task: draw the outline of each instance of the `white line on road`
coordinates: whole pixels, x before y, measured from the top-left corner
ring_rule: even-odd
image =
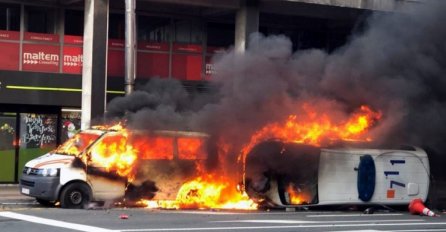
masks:
[[[210,221],[208,222],[215,223],[261,223],[282,224],[298,224],[317,223],[321,224],[334,223],[364,223],[368,222],[370,223],[391,222],[420,222],[425,220],[419,219],[398,219],[396,220],[349,220],[351,221],[346,220],[342,221],[343,220],[329,221],[315,221],[293,220],[237,220],[215,221]]]
[[[257,226],[235,227],[214,227],[180,228],[162,228],[156,229],[152,228],[148,229],[123,229],[119,231],[123,232],[136,232],[167,231],[208,231],[219,230],[223,231],[236,230],[263,230],[282,229],[305,228],[331,228],[354,227],[378,227],[401,226],[410,226],[433,225],[446,225],[446,222],[437,222],[439,223],[431,222],[425,222],[427,223],[421,222],[423,223],[390,223],[376,224],[372,223],[352,224],[340,224],[318,225],[313,225],[315,224],[310,225],[306,224],[307,225],[297,225],[275,226]],[[423,229],[422,231],[427,231]]]
[[[446,231],[446,229],[427,229],[423,228],[425,229],[418,229],[400,230],[392,230],[392,232],[426,232],[430,231],[434,232],[444,231],[442,232]],[[355,232],[385,232],[382,230],[355,230]],[[353,232],[350,230],[346,231],[335,231],[338,232]]]
[[[312,215],[308,215],[305,217],[361,217],[378,216],[401,216],[405,214],[395,213],[389,213],[387,214],[330,214]]]
[[[446,229],[411,229],[409,230],[391,230],[394,232],[414,232],[421,231],[419,232],[435,231],[446,231]]]
[[[3,217],[11,218],[34,223],[48,225],[50,226],[66,228],[74,230],[89,232],[118,232],[115,230],[111,230],[103,228],[73,223],[69,223],[40,217],[32,216],[5,211],[6,212],[0,212],[0,216]]]

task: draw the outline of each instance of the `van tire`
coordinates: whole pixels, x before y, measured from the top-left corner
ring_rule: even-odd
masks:
[[[88,205],[91,199],[91,191],[88,185],[87,185],[83,183],[75,182],[77,183],[72,183],[63,188],[63,189],[60,195],[60,199],[61,207],[63,208],[78,209],[82,209],[87,208]]]

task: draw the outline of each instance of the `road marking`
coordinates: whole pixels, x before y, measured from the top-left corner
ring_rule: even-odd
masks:
[[[354,216],[361,217],[378,216],[401,216],[405,214],[395,213],[390,213],[388,214],[330,214],[312,215],[308,215],[305,217],[356,217]]]
[[[103,228],[73,223],[64,222],[40,217],[32,216],[5,211],[6,212],[0,212],[0,216],[3,217],[11,218],[34,223],[47,225],[55,227],[59,227],[66,228],[73,230],[83,231],[88,232],[118,232],[115,230],[111,230]]]
[[[355,232],[385,232],[387,231],[379,230],[355,230]],[[335,231],[338,232],[353,232],[350,230],[348,231]]]
[[[340,220],[332,221],[313,221],[291,220],[238,220],[216,221],[210,221],[208,222],[215,223],[234,223],[232,222],[239,223],[261,223],[282,224],[295,224],[316,223],[322,224],[331,223],[363,223],[369,222],[369,223],[390,222],[420,222],[425,221],[422,219],[402,219],[398,220],[358,220],[344,221]]]
[[[424,231],[422,232],[427,231],[446,231],[446,229],[411,229],[409,230],[391,230],[394,232],[409,232]]]
[[[392,232],[419,232],[436,231],[434,232],[441,231],[446,231],[446,229],[411,229],[409,230],[392,230]],[[386,231],[380,230],[355,230],[355,232],[384,232]],[[338,232],[353,232],[350,230],[346,231],[335,231]]]
[[[235,230],[263,230],[282,229],[305,228],[330,228],[353,227],[379,227],[402,226],[410,226],[433,225],[446,225],[446,222],[425,222],[420,223],[385,223],[381,224],[373,223],[351,224],[339,224],[317,225],[312,224],[298,225],[274,226],[257,226],[235,227],[214,227],[180,228],[162,228],[156,229],[152,228],[148,229],[123,229],[119,231],[123,232],[140,232],[163,231],[205,231],[220,230],[224,231]],[[418,231],[427,231],[429,230],[421,229]]]

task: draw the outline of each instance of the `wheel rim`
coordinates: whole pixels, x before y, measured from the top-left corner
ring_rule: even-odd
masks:
[[[82,193],[79,191],[74,191],[69,194],[69,198],[72,203],[76,205],[80,204],[82,201]]]

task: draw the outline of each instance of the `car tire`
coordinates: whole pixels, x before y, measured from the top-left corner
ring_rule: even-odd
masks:
[[[46,200],[38,198],[36,198],[36,201],[41,205],[47,207],[51,207],[55,205],[55,203],[51,201]]]
[[[83,183],[72,183],[63,188],[63,189],[60,195],[60,200],[61,206],[62,208],[77,209],[82,209],[87,208],[88,205],[91,199],[91,191],[89,186]]]

